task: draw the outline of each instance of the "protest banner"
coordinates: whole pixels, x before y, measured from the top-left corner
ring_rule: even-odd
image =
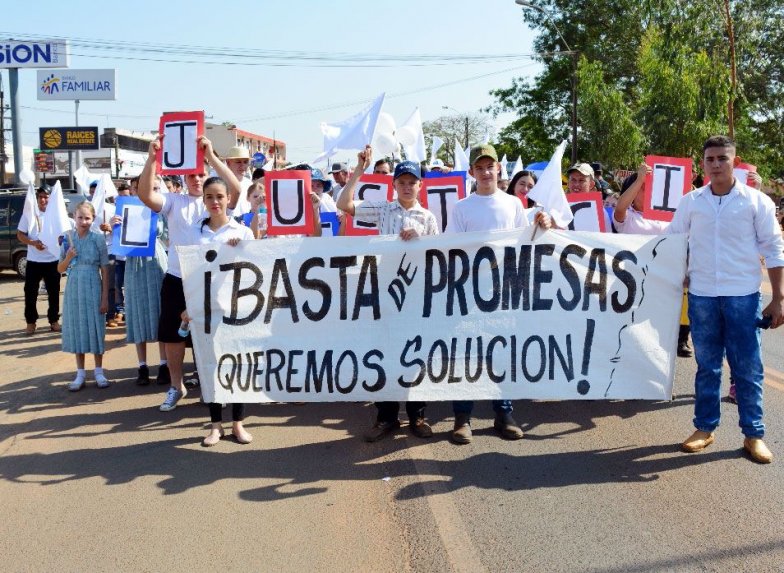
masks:
[[[353,201],[384,201],[388,202],[392,201],[394,196],[393,179],[391,175],[371,174],[363,174],[359,179],[355,187]],[[380,234],[377,224],[355,219],[354,217],[346,214],[345,221],[345,235],[350,236],[371,236]]]
[[[646,156],[645,163],[652,168],[652,172],[647,175],[645,180],[643,216],[649,219],[661,221],[671,221],[682,197],[691,190],[692,173],[692,160],[688,158],[677,158],[657,156]]]
[[[192,112],[179,112],[163,114],[160,119],[159,128],[159,133],[164,135],[161,145],[156,157],[157,172],[162,175],[182,175],[199,172],[203,169],[204,159],[204,150],[199,147],[198,138],[204,134],[204,111],[194,111]]]
[[[113,237],[110,254],[124,256],[139,256],[146,257],[155,256],[155,246],[157,231],[158,214],[154,212],[143,204],[137,196],[118,196],[115,203],[116,213],[122,220],[121,224],[112,227]]]
[[[671,395],[686,259],[685,235],[649,236],[550,231],[531,242],[526,231],[505,230],[424,237],[405,242],[393,236],[331,238],[328,242],[302,238],[281,241],[245,241],[234,247],[219,244],[178,247],[194,347],[205,402],[441,400],[466,399],[668,399]]]
[[[586,193],[568,193],[566,197],[574,219],[569,223],[568,228],[572,230],[592,232],[606,232],[610,231],[606,227],[605,214],[603,210],[603,198],[601,192],[590,192]]]
[[[310,199],[311,187],[311,174],[309,170],[267,171],[264,176],[266,193],[265,198],[267,213],[267,234],[272,236],[277,235],[310,234],[314,228],[315,221]]]
[[[426,177],[422,182],[419,199],[420,204],[435,216],[439,229],[443,233],[447,226],[450,216],[455,204],[460,200],[466,197],[465,173],[456,174],[451,173],[447,176]]]

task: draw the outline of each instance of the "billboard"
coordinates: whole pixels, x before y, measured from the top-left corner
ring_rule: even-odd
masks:
[[[92,150],[99,149],[98,127],[80,127],[47,127],[39,128],[40,145],[40,149],[44,151],[57,150]]]
[[[67,40],[28,40],[22,41],[0,40],[0,68],[55,68],[68,67],[69,63]]]
[[[37,100],[116,100],[116,69],[84,69],[70,70],[62,69],[60,70],[38,70],[37,75]]]

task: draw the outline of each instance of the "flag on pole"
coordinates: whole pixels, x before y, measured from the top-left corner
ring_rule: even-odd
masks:
[[[34,227],[37,233],[41,233],[41,219],[36,194],[36,190],[32,182],[29,182],[24,204],[22,218],[28,222],[28,227],[27,234],[29,235]]]
[[[325,158],[336,154],[339,149],[362,149],[372,141],[378,119],[386,94],[382,93],[362,111],[344,120],[330,124],[322,122],[320,127],[324,137],[323,152],[312,163],[317,163]]]
[[[57,181],[52,192],[47,206],[46,215],[43,220],[42,228],[39,235],[40,239],[45,245],[48,252],[54,256],[59,257],[59,238],[68,231],[71,227],[63,194],[61,184]]]
[[[515,163],[512,170],[511,177],[513,177],[519,172],[523,170],[523,165],[522,160],[520,156],[518,156],[518,158]]]
[[[566,229],[573,219],[573,216],[561,184],[561,166],[563,155],[568,141],[564,140],[556,149],[551,159],[542,173],[538,181],[527,195],[529,199],[533,200],[544,208],[545,212],[550,215],[557,226]]]
[[[109,174],[103,174],[98,181],[95,192],[91,200],[91,204],[93,205],[96,214],[95,219],[98,224],[106,223],[104,212],[105,201],[109,197],[117,196],[117,190]]]
[[[422,122],[418,106],[411,115],[401,127],[397,130],[396,135],[398,140],[403,146],[407,159],[412,161],[419,162],[425,161],[427,158]]]
[[[467,172],[470,167],[468,154],[462,148],[460,143],[456,138],[455,143],[455,171],[463,171]]]
[[[500,162],[500,171],[502,180],[508,180],[509,176],[507,168],[508,164],[507,156],[505,153]]]
[[[430,163],[432,164],[434,159],[436,159],[436,155],[440,148],[443,146],[444,142],[439,136],[434,135],[432,139],[430,155]]]
[[[93,176],[87,168],[85,164],[82,164],[74,173],[74,179],[80,192],[81,193],[86,196],[89,192],[89,183],[93,180]]]

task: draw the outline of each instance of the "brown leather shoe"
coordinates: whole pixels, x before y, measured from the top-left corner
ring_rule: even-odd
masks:
[[[749,454],[754,461],[763,464],[772,463],[773,455],[765,444],[761,438],[746,438],[745,437],[743,447]]]
[[[451,435],[451,438],[454,443],[461,444],[467,444],[473,441],[472,432],[470,421],[470,416],[463,414],[458,414],[455,419],[453,431]]]
[[[58,323],[60,322],[52,322],[54,323],[50,323],[50,330],[53,332],[61,332],[62,329],[60,324]]]
[[[114,318],[111,318],[106,321],[106,326],[110,328],[115,328],[119,326],[117,322]]]
[[[35,332],[36,328],[36,324],[34,323],[28,323],[25,330],[25,334],[29,336],[33,335]]]
[[[366,442],[374,442],[381,439],[401,426],[399,420],[395,420],[390,422],[384,422],[378,421],[362,436]]]
[[[514,419],[510,413],[500,413],[495,416],[494,426],[495,430],[499,432],[505,439],[512,440],[522,439],[524,435],[523,431]]]
[[[681,447],[684,452],[693,453],[703,450],[714,442],[714,433],[697,430],[685,441],[682,443]]]
[[[412,434],[417,437],[425,439],[433,437],[433,432],[431,426],[426,422],[424,418],[419,418],[410,422],[410,427]]]

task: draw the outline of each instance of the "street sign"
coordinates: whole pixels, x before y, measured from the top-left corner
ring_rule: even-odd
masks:
[[[92,150],[99,149],[98,127],[44,127],[39,129],[40,143],[40,148],[45,151],[54,150]]]
[[[68,44],[67,40],[7,41],[0,40],[0,68],[51,68],[68,67],[69,63]]]
[[[266,158],[264,154],[259,152],[253,154],[252,159],[252,163],[254,168],[262,168],[266,162]]]
[[[116,100],[116,69],[99,69],[63,70],[37,70],[37,100]]]
[[[55,161],[54,154],[51,152],[42,151],[39,149],[34,149],[34,155],[35,171],[42,173],[55,173]]]

